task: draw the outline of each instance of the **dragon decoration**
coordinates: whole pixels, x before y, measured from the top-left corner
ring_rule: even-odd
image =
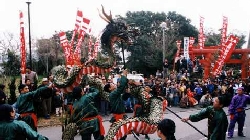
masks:
[[[87,84],[96,88],[100,91],[101,97],[109,102],[109,94],[103,90],[104,85],[102,84],[101,79],[95,77],[90,75],[92,73],[98,74],[102,74],[110,72],[112,68],[115,64],[114,49],[112,48],[116,42],[122,41],[128,43],[131,41],[131,37],[139,33],[136,31],[130,30],[124,22],[118,21],[113,21],[111,13],[107,16],[102,5],[102,12],[104,16],[100,15],[101,18],[108,22],[108,24],[105,29],[101,37],[101,47],[104,52],[109,56],[109,61],[105,63],[100,62],[94,59],[85,63],[81,65],[75,65],[68,72],[66,66],[57,66],[52,69],[52,73],[54,77],[54,82],[55,86],[65,93],[69,93],[72,92],[73,88],[80,85],[83,86]],[[120,120],[112,124],[110,128],[105,137],[105,140],[118,140],[124,136],[132,133],[141,134],[153,134],[157,129],[157,125],[162,119],[164,111],[167,105],[167,101],[161,97],[155,97],[150,94],[141,86],[130,85],[129,87],[132,95],[133,96],[138,99],[142,107],[142,111],[140,115],[129,118],[120,119]],[[77,127],[76,122],[72,122],[69,120],[74,120],[69,118],[66,122],[63,128],[62,140],[72,140],[77,133]]]

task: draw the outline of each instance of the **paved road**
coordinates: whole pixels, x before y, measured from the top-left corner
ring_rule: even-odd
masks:
[[[178,118],[173,114],[167,111],[168,112],[164,114],[164,118],[169,118],[176,122],[176,131],[175,135],[177,140],[205,140],[206,138],[191,127],[188,124],[184,123]],[[40,133],[46,136],[51,140],[60,140],[61,136],[61,128],[62,127],[59,126],[55,127],[50,127],[40,128],[38,129],[39,133]],[[237,126],[236,124],[235,130],[235,134],[236,134],[233,140],[249,140],[250,138],[250,110],[246,111],[247,116],[245,124],[244,132],[246,136],[245,138],[238,137],[237,134]],[[201,109],[199,108],[194,108],[184,109],[177,107],[175,107],[169,108],[179,115],[179,116],[184,117],[188,117],[188,115],[199,111]],[[199,122],[191,123],[201,131],[206,134],[207,134],[207,121],[206,119]],[[109,120],[111,116],[103,117],[105,130],[108,131],[110,124],[108,121]],[[155,140],[159,139],[156,134],[152,134],[148,136],[150,136],[151,140]],[[135,138],[131,135],[129,135],[127,139],[128,140],[134,140]],[[76,136],[74,140],[81,140],[80,136]],[[144,140],[144,138],[141,134],[140,139]],[[227,108],[225,108],[226,113],[227,112]]]

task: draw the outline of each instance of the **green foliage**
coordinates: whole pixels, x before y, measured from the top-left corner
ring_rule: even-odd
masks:
[[[174,55],[176,51],[176,45],[175,41],[179,39],[183,40],[183,36],[190,36],[197,37],[199,31],[195,27],[190,24],[191,20],[175,12],[170,12],[166,15],[165,13],[155,13],[148,11],[142,11],[132,12],[128,11],[125,18],[120,16],[119,15],[118,19],[126,21],[129,26],[133,28],[137,28],[140,32],[140,36],[133,38],[133,44],[129,45],[125,47],[132,55],[128,57],[127,66],[130,70],[140,72],[147,76],[148,75],[154,73],[158,69],[162,70],[162,55],[163,33],[163,29],[159,26],[163,22],[167,22],[167,29],[165,29],[165,43],[166,52],[164,52],[166,57],[169,61],[171,66],[171,63],[174,59]]]
[[[20,60],[19,56],[18,56],[13,52],[15,51],[12,51],[8,50],[7,53],[8,58],[6,62],[3,63],[4,74],[9,76],[12,75],[19,75],[20,73]]]
[[[16,83],[15,85],[16,81],[16,79],[17,78],[13,77],[12,76],[11,81],[8,86],[9,86],[10,94],[10,98],[8,102],[10,103],[8,104],[14,104],[12,103],[16,102],[16,91],[15,93],[16,89]]]

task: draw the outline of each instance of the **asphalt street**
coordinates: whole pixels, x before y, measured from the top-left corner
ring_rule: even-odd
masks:
[[[201,134],[193,128],[187,124],[183,122],[177,117],[172,113],[168,111],[166,111],[165,115],[164,113],[164,118],[169,118],[173,120],[176,124],[176,131],[175,135],[177,140],[206,140],[206,138]],[[39,127],[38,132],[46,136],[51,140],[60,140],[62,134],[61,129],[62,131],[61,126],[56,126],[52,127],[48,127],[40,128]],[[249,140],[250,138],[250,110],[246,110],[246,118],[244,130],[244,134],[247,136],[245,138],[239,137],[237,135],[237,125],[236,123],[235,130],[235,134],[233,140]],[[198,107],[185,109],[177,107],[171,107],[173,108],[168,108],[170,109],[176,113],[181,117],[188,117],[190,113],[191,114],[198,112],[201,109]],[[190,122],[192,125],[205,134],[207,134],[207,119],[206,119],[199,122]],[[111,117],[111,115],[103,117],[103,118],[105,130],[107,132],[111,123],[108,121]],[[154,134],[150,134],[149,136],[151,140],[158,140],[158,138],[156,133]],[[132,134],[127,137],[127,140],[135,140],[135,139]],[[81,140],[81,138],[78,134],[75,138],[75,140]],[[143,135],[140,135],[140,139],[143,140],[145,139]],[[130,113],[128,113],[128,117],[129,116],[133,115]],[[223,109],[227,112],[227,107]]]

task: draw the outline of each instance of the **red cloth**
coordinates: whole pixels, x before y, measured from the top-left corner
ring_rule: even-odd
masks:
[[[85,121],[87,121],[97,118],[99,122],[100,135],[104,136],[105,135],[105,131],[102,121],[102,117],[99,115],[97,115],[97,116],[85,118],[82,119]]]
[[[115,121],[118,121],[119,119],[123,119],[124,113],[120,114],[113,114],[113,116],[115,119]]]
[[[35,113],[23,113],[19,115],[22,117],[31,116],[32,119],[34,123],[34,125],[37,129],[38,121],[37,117]]]

